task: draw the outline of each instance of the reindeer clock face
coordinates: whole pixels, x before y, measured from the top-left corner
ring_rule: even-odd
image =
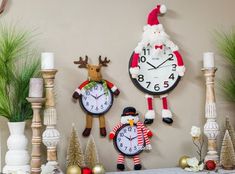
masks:
[[[144,48],[140,54],[139,57],[139,64],[140,71],[137,78],[136,79],[132,78],[131,77],[132,81],[136,87],[142,91],[151,95],[161,95],[167,93],[175,88],[179,81],[180,81],[180,77],[176,71],[177,63],[177,59],[176,57],[169,48],[164,46],[162,52],[157,55],[159,56],[153,56],[153,49],[151,46],[147,46],[149,47]],[[132,59],[130,59],[131,63]]]
[[[93,115],[101,115],[107,112],[111,107],[113,103],[113,97],[109,89],[105,89],[103,85],[101,83],[97,83],[96,85],[87,90],[86,91],[82,96],[80,99],[80,104],[83,109],[87,112]]]
[[[114,140],[114,145],[117,150],[121,153],[126,156],[133,156],[137,155],[142,152],[142,149],[139,149],[138,144],[137,133],[137,129],[136,125],[132,126],[132,127],[129,125],[123,125],[116,133]],[[144,143],[144,140],[143,141]]]

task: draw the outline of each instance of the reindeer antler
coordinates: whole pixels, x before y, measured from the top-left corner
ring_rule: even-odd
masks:
[[[0,7],[0,15],[4,10],[5,8],[8,1],[9,0],[2,0]]]
[[[77,67],[82,68],[87,68],[88,61],[88,57],[86,54],[85,59],[84,61],[82,57],[79,57],[79,61],[74,61],[74,64],[79,64],[79,66]]]
[[[108,60],[106,56],[103,61],[100,55],[99,57],[99,65],[101,65],[107,67],[107,64],[111,61],[109,60]]]

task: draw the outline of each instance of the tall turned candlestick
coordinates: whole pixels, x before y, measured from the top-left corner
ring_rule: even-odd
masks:
[[[55,106],[54,91],[54,83],[55,75],[58,71],[55,69],[44,69],[42,71],[41,70],[44,81],[44,85],[46,93],[46,98],[44,114],[44,125],[46,125],[46,129],[43,133],[43,142],[44,144],[47,148],[47,158],[48,164],[56,166],[58,165],[57,158],[57,144],[59,143],[60,135],[59,131],[56,128],[56,124],[57,118]]]
[[[204,161],[213,160],[217,162],[218,162],[219,158],[217,151],[217,148],[216,139],[219,132],[219,127],[216,121],[216,115],[217,117],[216,110],[216,104],[214,88],[214,83],[215,73],[217,69],[218,68],[211,67],[209,68],[204,68],[201,70],[205,73],[204,74],[206,82],[206,97],[205,112],[205,116],[207,120],[205,125],[204,126],[204,134],[207,136],[208,140],[208,150],[207,154]]]
[[[41,145],[42,141],[41,134],[41,129],[42,125],[41,120],[40,111],[42,107],[42,105],[45,100],[44,98],[27,98],[27,100],[31,103],[33,111],[33,116],[31,128],[32,128],[32,144],[31,163],[31,174],[40,174],[41,172]]]

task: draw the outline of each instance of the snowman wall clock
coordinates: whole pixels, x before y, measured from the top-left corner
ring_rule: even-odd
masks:
[[[155,117],[155,112],[153,108],[153,100],[154,96],[158,96],[161,98],[163,106],[162,112],[162,116],[163,122],[169,124],[173,123],[172,114],[168,107],[167,94],[175,88],[179,82],[185,71],[185,67],[181,56],[176,45],[171,41],[169,37],[164,30],[163,25],[159,24],[158,17],[161,14],[165,13],[167,10],[165,5],[157,5],[148,15],[147,25],[144,26],[144,30],[142,36],[142,40],[138,44],[130,58],[129,67],[130,76],[133,83],[138,89],[145,93],[146,93],[146,97],[148,109],[147,113],[145,115],[145,124],[152,124]]]

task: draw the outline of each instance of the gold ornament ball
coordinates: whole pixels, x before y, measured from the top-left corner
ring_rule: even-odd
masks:
[[[92,170],[93,174],[105,174],[105,170],[103,165],[99,164],[98,164],[94,166]]]
[[[182,156],[179,160],[179,165],[182,169],[186,169],[184,168],[188,167],[187,160],[189,157],[190,156],[184,156],[186,155]]]
[[[66,174],[81,174],[81,168],[79,166],[73,165],[71,167],[70,165],[67,169]]]

